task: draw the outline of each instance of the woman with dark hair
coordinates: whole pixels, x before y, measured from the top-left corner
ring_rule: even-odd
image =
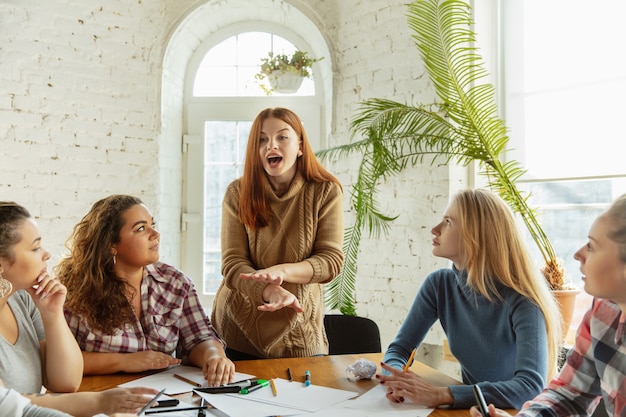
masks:
[[[66,416],[89,417],[99,413],[136,412],[149,400],[144,394],[154,395],[156,391],[148,388],[112,389],[99,392],[76,392],[82,380],[83,363],[79,348],[63,317],[63,306],[67,292],[66,287],[48,273],[47,264],[51,254],[42,247],[42,240],[37,224],[25,208],[13,202],[0,202],[0,415],[22,415],[30,417]],[[64,394],[40,395],[43,386],[51,392]],[[64,412],[55,412],[40,407],[50,408]]]
[[[155,369],[163,369],[182,362],[200,367],[210,386],[229,383],[234,375],[234,365],[225,355],[223,345],[205,313],[191,280],[179,270],[159,261],[160,236],[151,213],[139,198],[125,195],[113,195],[98,201],[75,227],[68,243],[70,255],[62,260],[56,269],[59,279],[69,288],[65,310],[66,319],[83,353],[85,374],[106,374],[120,372],[138,372]]]
[[[321,284],[330,282],[340,271],[343,261],[343,194],[339,181],[321,166],[312,150],[301,120],[293,111],[282,108],[264,109],[253,121],[247,145],[243,176],[229,184],[223,200],[221,242],[223,279],[216,296],[212,313],[212,322],[228,345],[227,354],[233,360],[243,359],[310,356],[329,353],[323,322],[324,311]]]

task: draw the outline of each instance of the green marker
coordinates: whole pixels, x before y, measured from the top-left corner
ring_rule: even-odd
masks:
[[[268,386],[271,382],[269,380],[265,380],[259,379],[257,382],[257,384],[251,387],[241,389],[239,392],[241,394],[248,394],[264,387]]]

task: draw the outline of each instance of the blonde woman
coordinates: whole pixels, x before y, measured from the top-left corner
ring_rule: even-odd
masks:
[[[502,199],[493,193],[483,189],[461,191],[456,194],[445,211],[441,222],[433,228],[433,255],[451,260],[453,267],[435,271],[428,276],[419,291],[406,319],[385,354],[382,375],[376,376],[387,388],[387,397],[394,402],[401,402],[405,399],[431,407],[448,406],[455,408],[469,408],[475,404],[471,384],[479,384],[487,401],[503,408],[518,408],[541,391],[556,367],[558,339],[560,328],[558,308],[544,280],[533,263],[516,225],[512,212]],[[460,363],[464,386],[434,387],[412,372],[403,372],[402,368],[413,349],[419,345],[432,325],[438,319],[447,335],[451,350]]]
[[[626,194],[620,197],[603,213],[595,220],[590,229],[587,242],[573,255],[580,263],[580,268],[583,278],[585,291],[594,296],[592,305],[579,326],[574,346],[568,354],[564,367],[541,394],[525,404],[518,416],[589,416],[593,415],[602,397],[606,416],[626,416],[626,228]],[[490,417],[506,417],[510,415],[489,405]],[[480,417],[480,412],[473,406],[470,415]]]

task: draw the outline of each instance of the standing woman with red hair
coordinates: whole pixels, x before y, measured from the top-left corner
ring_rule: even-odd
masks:
[[[212,311],[212,322],[227,345],[226,355],[233,360],[263,358],[315,356],[328,353],[328,344],[323,324],[324,310],[321,284],[327,283],[337,276],[343,263],[343,193],[339,181],[322,167],[312,150],[301,120],[293,111],[282,108],[264,109],[253,121],[247,145],[243,176],[228,185],[223,202],[221,239],[223,280],[218,290]]]

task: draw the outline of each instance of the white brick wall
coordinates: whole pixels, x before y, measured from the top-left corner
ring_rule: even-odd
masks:
[[[311,46],[330,50],[326,90],[333,111],[328,115],[329,143],[335,145],[349,141],[348,127],[360,101],[374,96],[409,102],[430,102],[434,99],[406,22],[404,0],[228,0],[167,0],[135,1],[7,0],[0,2],[0,199],[17,201],[28,207],[39,220],[45,244],[57,260],[64,252],[63,243],[73,227],[94,201],[113,192],[139,195],[154,212],[163,236],[162,259],[177,265],[180,245],[181,179],[180,137],[182,130],[183,83],[187,61],[203,38],[226,23],[255,18],[279,21],[308,40],[307,33],[297,32],[316,27],[327,44]],[[448,263],[431,257],[430,230],[445,209],[450,191],[463,183],[450,177],[448,167],[423,165],[381,185],[381,208],[399,217],[387,238],[363,240],[357,289],[358,313],[375,319],[381,327],[384,347],[392,339],[426,273]],[[329,165],[346,186],[346,223],[352,222],[347,199],[357,162],[341,160]],[[208,8],[214,18],[200,21],[188,18],[201,8]],[[440,331],[429,336],[428,343],[440,344]],[[177,50],[167,50],[173,36],[178,37]],[[190,26],[179,27],[181,21]]]

